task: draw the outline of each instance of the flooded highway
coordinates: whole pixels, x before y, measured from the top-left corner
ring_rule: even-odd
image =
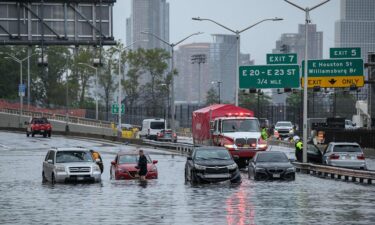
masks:
[[[375,186],[324,179],[298,173],[295,182],[256,182],[248,180],[246,172],[242,172],[243,184],[233,186],[228,183],[192,186],[184,183],[184,169],[186,157],[159,150],[144,148],[158,163],[159,179],[147,181],[147,185],[142,185],[137,181],[115,181],[109,179],[109,165],[119,150],[132,150],[136,147],[89,140],[68,139],[64,137],[54,136],[50,139],[41,137],[27,138],[22,134],[0,132],[0,224],[157,224],[373,224],[375,220]],[[58,147],[67,147],[80,146],[90,148],[101,152],[105,166],[101,184],[42,184],[42,164],[48,148],[53,146]],[[369,160],[369,168],[374,168],[374,160]]]

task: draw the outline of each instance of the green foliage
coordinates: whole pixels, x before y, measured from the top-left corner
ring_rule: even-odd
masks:
[[[264,107],[268,105],[270,105],[271,97],[263,93],[262,94],[256,93],[251,93],[249,94],[241,92],[239,94],[239,106],[245,108],[249,109],[254,111],[255,110],[259,111],[259,109]]]
[[[206,100],[206,105],[218,104],[219,102],[219,96],[217,90],[213,87],[212,87],[207,91]]]

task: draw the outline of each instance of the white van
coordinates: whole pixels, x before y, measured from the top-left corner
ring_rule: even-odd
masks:
[[[140,132],[140,137],[149,139],[156,140],[157,136],[158,133],[162,130],[166,129],[165,122],[165,120],[163,119],[144,119],[142,123],[142,128]]]

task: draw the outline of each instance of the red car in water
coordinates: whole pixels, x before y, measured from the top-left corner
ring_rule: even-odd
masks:
[[[27,124],[26,132],[26,136],[29,137],[31,135],[33,137],[37,134],[43,135],[43,137],[51,137],[52,131],[52,126],[48,120],[46,120],[48,119],[43,117],[39,118],[35,117],[30,120],[30,121],[25,123],[26,126]]]
[[[114,161],[111,162],[110,177],[111,179],[122,180],[138,179],[139,178],[137,166],[139,157],[138,153],[132,153],[120,151],[116,156]],[[148,172],[146,176],[146,179],[157,179],[158,177],[158,171],[156,165],[158,161],[156,160],[151,160],[150,156],[147,154],[145,154],[146,157],[148,162],[147,167]]]

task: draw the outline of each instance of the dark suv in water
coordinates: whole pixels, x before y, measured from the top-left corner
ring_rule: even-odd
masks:
[[[241,183],[241,176],[237,165],[234,161],[231,155],[227,149],[219,147],[202,147],[194,149],[192,155],[188,157],[185,167],[185,182],[190,182],[191,184],[202,183],[210,183],[215,182],[228,181],[228,180],[232,183]]]

